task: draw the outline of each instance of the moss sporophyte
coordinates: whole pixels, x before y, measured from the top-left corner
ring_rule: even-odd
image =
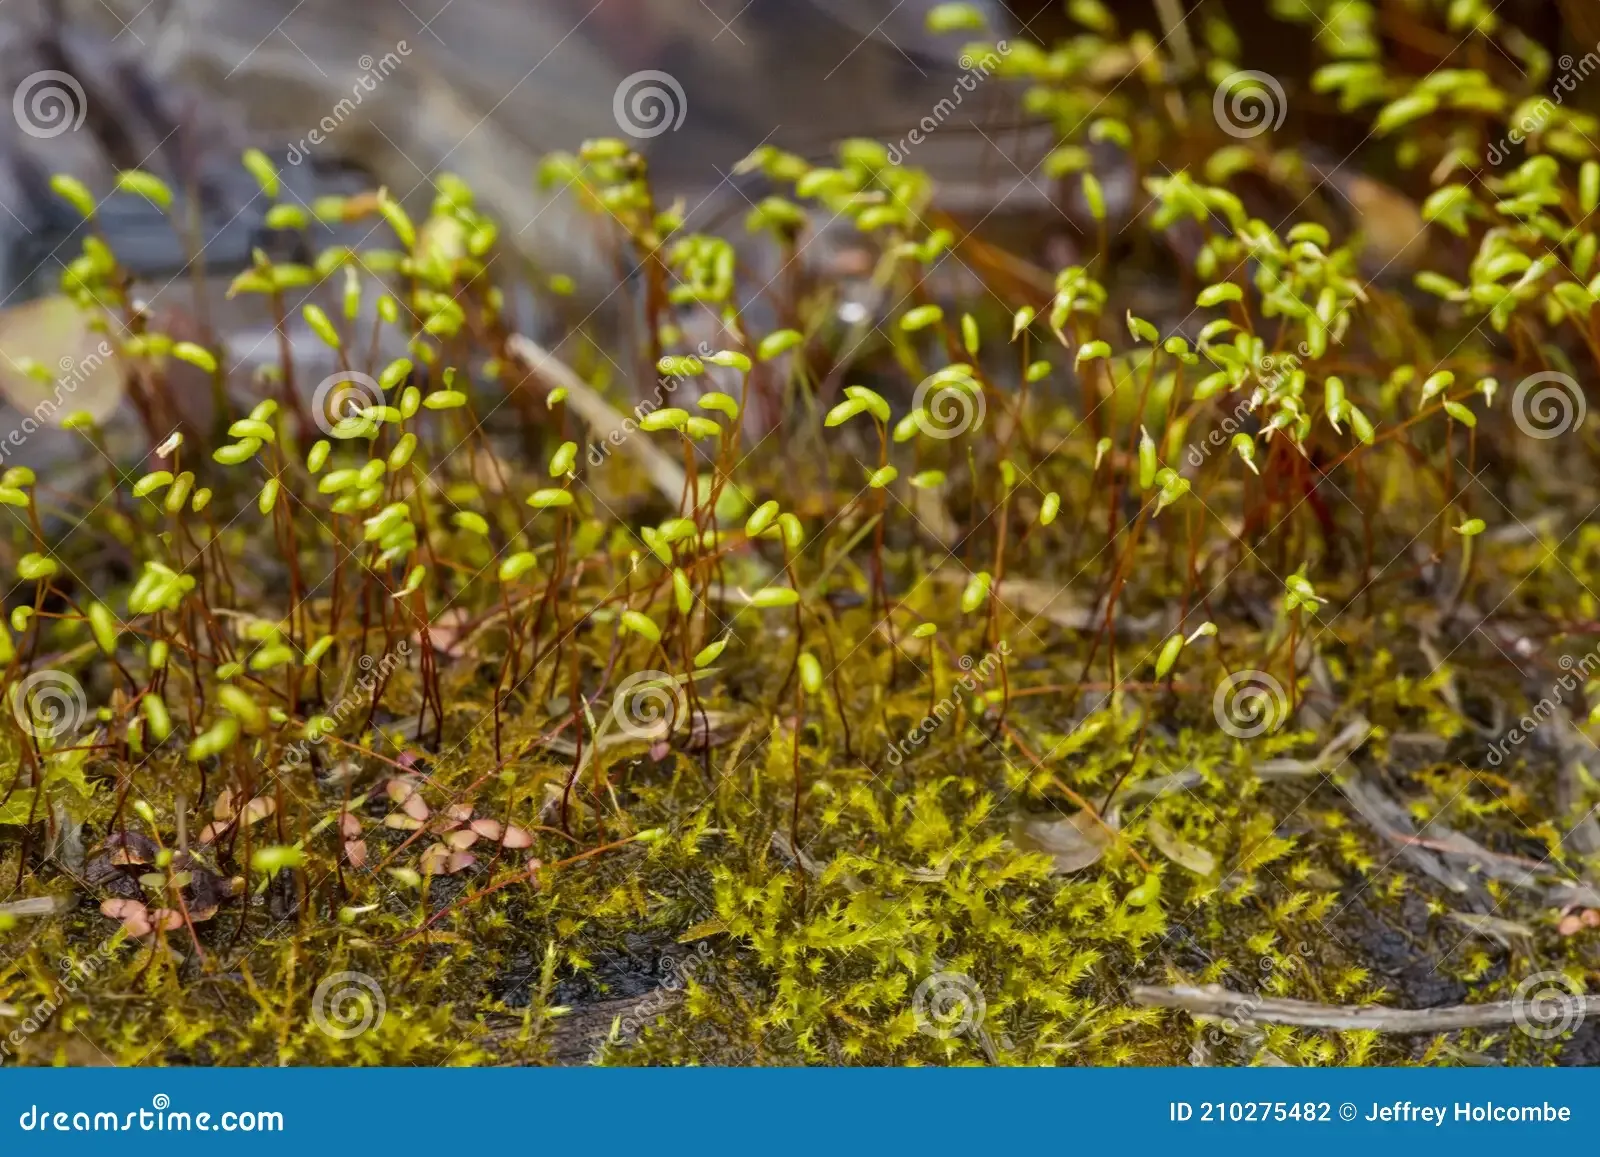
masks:
[[[1489,4],[1416,9],[1401,32],[1382,30],[1376,5],[1318,0],[1273,9],[1314,60],[1304,78],[1249,67],[1261,49],[1211,5],[1162,40],[1097,0],[1072,0],[1059,41],[997,36],[976,6],[936,5],[933,34],[960,37],[985,86],[1051,138],[1035,177],[1068,229],[980,228],[944,207],[917,149],[957,130],[938,109],[918,141],[843,140],[821,161],[763,144],[737,167],[769,189],[744,220],[701,219],[659,196],[637,140],[594,139],[546,159],[538,179],[593,219],[625,318],[559,307],[543,343],[516,328],[513,293],[577,293],[577,270],[545,270],[532,286],[467,182],[439,172],[430,204],[384,189],[300,205],[264,152],[243,160],[287,246],[256,250],[225,293],[273,332],[276,358],[252,374],[224,339],[137,300],[101,198],[138,198],[188,237],[184,196],[153,172],[51,183],[63,210],[85,218],[58,287],[3,383],[33,393],[0,471],[9,596],[0,628],[0,874],[16,896],[0,905],[0,1006],[23,1020],[3,1048],[18,1063],[1370,1064],[1556,1061],[1588,1028],[1557,1015],[1596,981],[1595,653],[1600,484],[1585,385],[1598,372],[1600,125],[1573,100],[1538,104],[1553,78],[1552,51]],[[1312,110],[1365,144],[1334,167],[1305,128]],[[71,464],[25,456],[46,422],[87,444]],[[330,245],[327,222],[361,226],[359,246]],[[1466,36],[1465,67],[1428,56]]]

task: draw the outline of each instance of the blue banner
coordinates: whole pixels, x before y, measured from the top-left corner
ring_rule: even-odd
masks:
[[[1295,1157],[1350,1152],[1349,1147],[1447,1143],[1452,1154],[1504,1154],[1508,1144],[1592,1147],[1600,1114],[1600,1075],[1591,1069],[1387,1069],[719,1070],[715,1069],[449,1070],[411,1069],[106,1069],[0,1070],[0,1154],[192,1152],[340,1152],[395,1140],[416,1152],[422,1146],[478,1151],[515,1145],[543,1151],[645,1146],[652,1155],[735,1146],[766,1154],[871,1153],[988,1153],[1019,1145],[1063,1153],[1100,1145],[1173,1144],[1186,1153],[1237,1153],[1257,1141],[1294,1144]]]

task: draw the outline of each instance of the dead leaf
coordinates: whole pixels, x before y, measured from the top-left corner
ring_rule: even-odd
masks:
[[[121,922],[129,936],[137,938],[149,935],[152,930],[148,910],[143,903],[135,900],[114,898],[103,901],[100,908],[103,915]]]
[[[1533,929],[1516,921],[1475,913],[1451,912],[1449,918],[1475,933],[1485,936],[1509,950],[1513,939],[1520,939],[1531,943],[1535,935]]]
[[[1080,811],[1063,819],[1052,819],[1042,816],[1020,818],[1013,823],[1012,837],[1017,846],[1025,851],[1049,854],[1055,862],[1054,871],[1059,874],[1071,873],[1093,865],[1103,856],[1110,845],[1110,832],[1087,811]]]
[[[1146,831],[1155,847],[1169,859],[1199,876],[1210,877],[1216,872],[1216,859],[1211,852],[1179,837],[1157,819],[1151,818],[1146,825]]]

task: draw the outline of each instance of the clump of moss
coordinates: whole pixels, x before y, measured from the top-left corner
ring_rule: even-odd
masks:
[[[269,220],[305,240],[305,265],[258,256],[228,292],[316,335],[340,370],[312,387],[288,342],[271,372],[236,382],[221,347],[159,332],[97,225],[95,193],[64,177],[53,186],[90,226],[61,290],[111,347],[148,444],[82,493],[17,466],[0,477],[7,565],[18,578],[0,640],[10,712],[0,721],[0,876],[64,911],[5,911],[0,993],[25,1063],[636,1063],[1347,1064],[1562,1057],[1562,1034],[1458,1032],[1426,1039],[1255,1025],[1262,999],[1425,1006],[1510,996],[1530,974],[1592,980],[1596,942],[1579,912],[1596,863],[1578,833],[1592,804],[1589,657],[1548,656],[1596,634],[1592,530],[1571,523],[1596,487],[1580,366],[1600,360],[1591,325],[1600,173],[1589,117],[1561,108],[1506,166],[1483,152],[1551,67],[1528,37],[1486,15],[1467,37],[1480,66],[1411,75],[1386,57],[1367,6],[1304,2],[1322,60],[1305,89],[1372,123],[1430,245],[1390,247],[1416,288],[1370,273],[1373,239],[1342,217],[1294,139],[1232,119],[1238,100],[1283,101],[1282,85],[1240,70],[1238,37],[1208,8],[1195,69],[1093,0],[1077,0],[1072,39],[989,54],[1061,137],[1041,172],[1086,226],[1079,260],[1052,274],[965,231],[936,210],[930,180],[871,140],[846,141],[827,165],[763,146],[743,166],[772,185],[738,236],[694,232],[654,198],[644,158],[616,139],[550,158],[541,176],[582,200],[641,279],[642,341],[573,330],[553,355],[509,327],[497,224],[447,175],[422,221],[385,192],[307,207],[280,200]],[[854,226],[883,312],[862,327],[858,285],[810,276],[751,282],[742,246],[798,259],[830,220]],[[1131,1002],[1129,983],[1224,985],[1242,1002],[1213,1022]],[[190,420],[176,383],[184,366],[208,379],[220,405],[214,429]],[[370,223],[373,245],[319,248],[319,219]],[[1182,290],[1150,305],[1119,274],[1142,265]],[[65,423],[112,462],[120,435],[79,412]],[[176,204],[157,175],[127,173],[118,194]],[[266,198],[284,196],[270,159],[245,157]],[[1490,45],[1524,62],[1526,78],[1506,79]],[[954,266],[985,291],[964,294],[940,274]]]

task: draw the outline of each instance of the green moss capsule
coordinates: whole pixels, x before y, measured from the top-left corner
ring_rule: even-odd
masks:
[[[1166,678],[1173,668],[1183,649],[1186,640],[1182,634],[1178,633],[1171,636],[1165,641],[1159,653],[1155,667],[1155,672],[1157,680]]]
[[[119,636],[119,625],[114,615],[104,603],[96,601],[88,604],[87,615],[91,629],[97,644],[104,654],[111,655],[116,649]]]
[[[140,701],[140,708],[146,722],[149,735],[158,745],[170,736],[172,727],[169,713],[160,695],[152,691],[145,694]]]
[[[622,612],[620,619],[622,627],[626,630],[639,635],[654,643],[659,643],[661,637],[659,628],[656,623],[643,613],[630,609]]]
[[[693,664],[696,669],[702,669],[714,663],[721,655],[729,642],[725,637],[715,641],[703,648],[694,656]]]
[[[823,674],[820,663],[810,651],[802,651],[797,659],[797,667],[802,687],[807,694],[814,695],[821,693],[823,685]]]
[[[245,731],[251,734],[261,734],[266,730],[268,723],[266,713],[247,692],[232,684],[223,684],[217,688],[217,699],[224,709],[236,718]]]
[[[779,587],[766,587],[751,594],[749,602],[752,607],[763,609],[777,609],[795,605],[799,600],[799,593],[791,588]]]
[[[974,613],[984,607],[989,599],[992,577],[989,572],[984,571],[972,575],[963,590],[960,601],[961,611],[968,614]]]
[[[235,718],[228,716],[219,719],[192,741],[188,751],[189,760],[199,762],[220,754],[232,746],[237,740],[239,733],[239,724]]]

